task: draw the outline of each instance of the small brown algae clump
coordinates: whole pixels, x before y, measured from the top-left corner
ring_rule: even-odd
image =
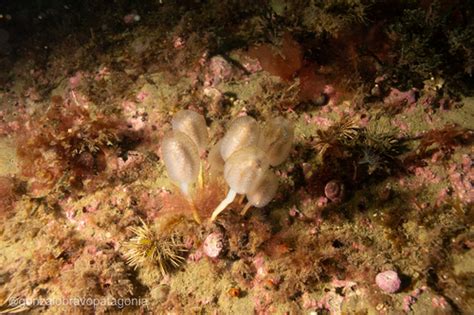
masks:
[[[178,182],[183,193],[187,196],[189,196],[189,186],[196,181],[199,175],[200,163],[198,148],[192,139],[182,132],[178,131],[172,131],[165,136],[162,143],[162,153],[164,162],[169,176],[171,180]]]
[[[259,147],[267,154],[271,166],[278,166],[286,160],[290,153],[292,147],[294,136],[294,129],[289,121],[282,117],[276,117],[269,121],[263,130],[259,143]]]
[[[258,142],[260,131],[259,125],[255,119],[249,116],[244,116],[236,119],[232,122],[229,129],[223,139],[220,148],[221,156],[225,162],[232,154],[240,149],[253,145],[256,145]]]
[[[175,114],[172,120],[172,126],[174,131],[179,131],[185,134],[195,142],[200,151],[204,151],[208,143],[208,133],[206,124],[205,120],[203,116],[193,111],[189,110],[182,110]]]

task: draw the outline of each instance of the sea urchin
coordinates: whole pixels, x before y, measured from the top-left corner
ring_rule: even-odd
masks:
[[[137,267],[154,268],[159,268],[163,276],[176,269],[184,263],[187,250],[182,241],[180,236],[175,233],[171,233],[167,235],[157,235],[142,219],[142,226],[128,228],[136,235],[124,245],[125,251],[124,255],[127,259],[127,263],[136,269]]]

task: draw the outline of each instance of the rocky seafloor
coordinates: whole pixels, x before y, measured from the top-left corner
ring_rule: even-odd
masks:
[[[0,12],[0,313],[62,314],[121,313],[146,314],[466,314],[474,313],[473,148],[474,104],[472,80],[474,28],[470,1],[271,1],[260,3],[245,1],[162,1],[122,1],[73,3],[57,1],[39,1],[30,7],[21,2],[5,2]],[[272,169],[278,178],[278,192],[264,208],[251,208],[244,216],[245,197],[235,201],[212,222],[211,214],[229,190],[224,177],[212,173],[210,149],[224,136],[233,119],[250,115],[263,127],[275,117],[284,117],[294,128],[293,146],[286,161]],[[210,143],[200,152],[200,180],[192,186],[191,202],[168,177],[161,148],[163,138],[171,129],[174,115],[185,108],[204,116]]]

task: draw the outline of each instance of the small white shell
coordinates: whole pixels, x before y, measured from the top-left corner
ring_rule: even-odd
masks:
[[[259,137],[260,131],[259,125],[255,119],[249,116],[243,116],[234,120],[231,124],[227,132],[222,140],[221,147],[221,155],[225,162],[234,152],[235,152],[241,149],[252,145],[256,145],[258,141]]]
[[[179,183],[191,183],[195,181],[199,175],[200,161],[198,150],[196,144],[187,135],[182,132],[176,131],[172,131],[163,138],[162,147],[161,145],[163,159],[170,179]]]
[[[204,150],[206,148],[208,141],[208,133],[206,124],[204,116],[190,110],[182,110],[175,114],[172,120],[172,126],[174,131],[179,131],[184,133],[193,140],[200,150]]]

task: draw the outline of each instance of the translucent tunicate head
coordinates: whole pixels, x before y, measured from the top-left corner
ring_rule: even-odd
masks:
[[[162,150],[162,156],[170,179],[179,183],[184,183],[188,184],[196,181],[199,174],[200,164],[200,160],[197,146],[192,139],[182,132],[178,131],[171,131],[163,139],[161,148]]]
[[[294,137],[294,129],[291,123],[283,117],[276,117],[269,121],[264,128],[259,142],[259,146],[267,155],[271,166],[277,166],[286,160],[291,150]]]
[[[243,148],[257,144],[259,138],[260,130],[259,126],[255,119],[249,116],[241,116],[243,117],[236,118],[231,124],[227,132],[222,140],[220,150],[222,158],[226,161],[233,153]]]
[[[204,150],[206,148],[208,141],[208,133],[206,123],[204,117],[196,112],[189,110],[181,110],[175,114],[172,120],[172,126],[174,131],[179,131],[185,133],[188,137],[192,139],[200,150]]]
[[[211,177],[221,176],[223,173],[224,169],[224,165],[225,163],[222,157],[220,152],[220,148],[222,141],[223,140],[219,140],[211,149],[209,152],[208,157],[208,161],[210,168],[209,167],[209,172],[211,175]]]
[[[263,175],[251,189],[246,195],[248,200],[250,204],[258,208],[264,207],[273,199],[276,194],[278,187],[278,178],[271,170],[267,170]]]
[[[224,172],[224,177],[231,189],[240,194],[246,194],[259,180],[262,177],[269,167],[268,159],[263,151],[255,146],[251,146],[242,149],[232,154],[225,163]]]

